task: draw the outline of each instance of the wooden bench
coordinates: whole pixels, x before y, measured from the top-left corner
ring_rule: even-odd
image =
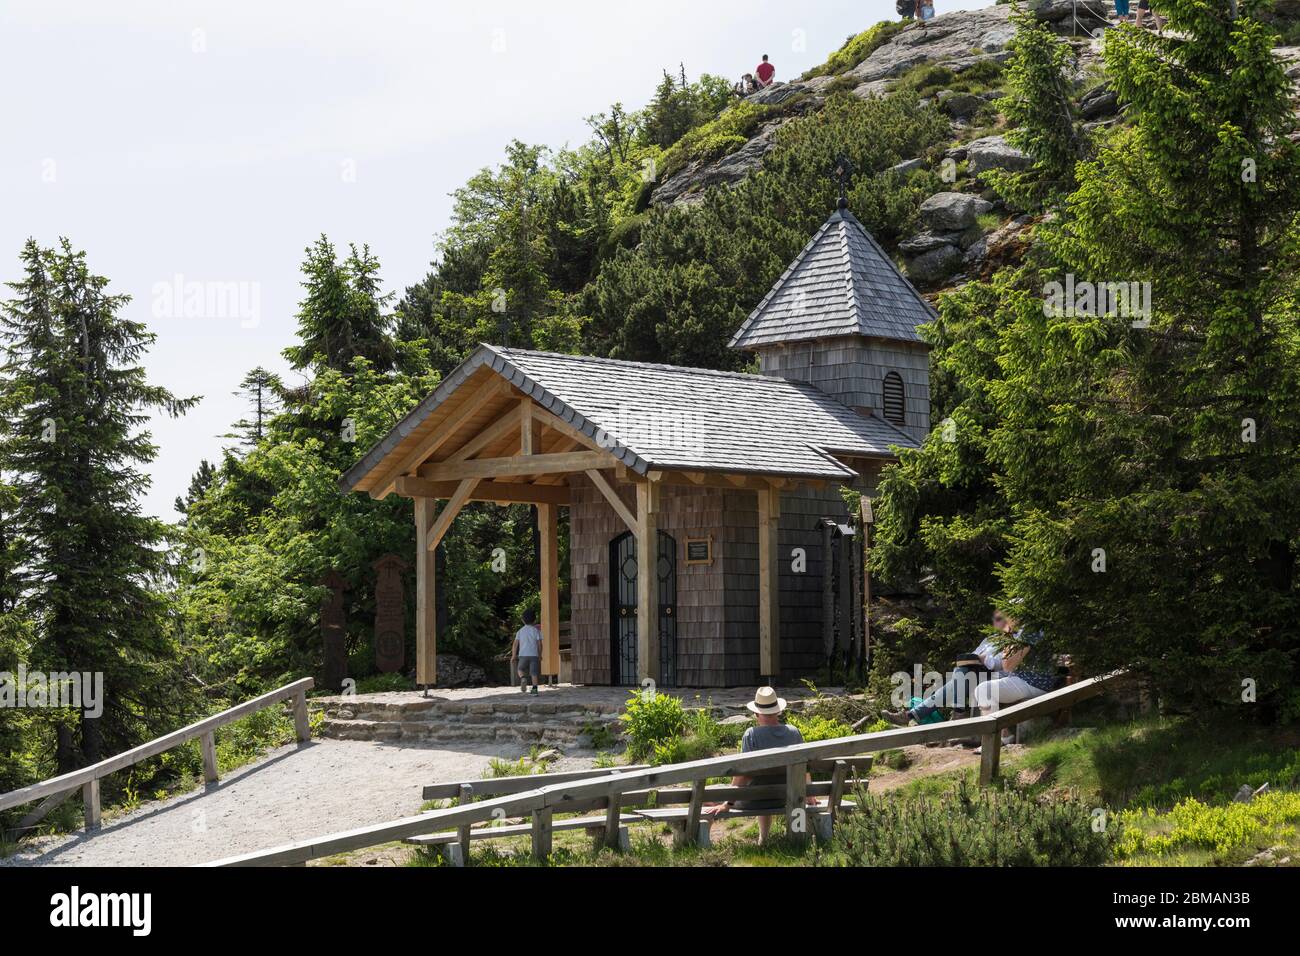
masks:
[[[845,792],[850,783],[866,788],[874,761],[874,755],[811,761],[806,765],[807,774],[830,774],[829,781],[811,782],[789,780],[784,784],[751,784],[738,788],[729,784],[708,786],[697,780],[690,788],[661,789],[654,792],[656,807],[633,811],[636,815],[655,822],[666,823],[672,828],[676,845],[710,846],[711,820],[784,815],[792,835],[801,836],[814,831],[820,840],[829,841],[838,815],[857,806],[845,798]],[[705,816],[703,809],[708,803],[741,802],[781,802],[778,806],[763,809],[735,808]],[[825,803],[807,804],[807,798],[825,798]]]
[[[673,828],[675,845],[709,845],[708,824],[699,812],[705,803],[742,800],[782,801],[782,806],[769,810],[734,810],[719,814],[717,818],[786,815],[787,786],[783,784],[753,785],[738,788],[727,785],[706,786],[705,781],[697,781],[689,788],[646,789],[624,793],[615,801],[603,798],[572,804],[572,811],[603,809],[603,814],[507,824],[497,822],[484,826],[463,826],[455,830],[408,837],[404,842],[417,846],[440,849],[445,859],[454,866],[465,865],[471,841],[522,836],[533,836],[535,856],[548,856],[552,832],[586,830],[598,844],[625,851],[630,846],[629,824],[660,821]],[[829,780],[804,785],[804,797],[825,798],[825,803],[814,807],[801,802],[797,808],[806,813],[800,833],[811,829],[823,839],[829,839],[837,813],[855,806],[844,798],[846,788],[855,780],[865,785],[875,757],[865,756],[831,760],[809,761],[806,771],[816,775],[829,775]],[[547,783],[558,783],[642,770],[642,765],[445,783],[424,787],[424,799],[452,799],[459,805],[522,792]]]

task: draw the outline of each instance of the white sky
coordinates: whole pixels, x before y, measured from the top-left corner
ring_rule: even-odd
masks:
[[[247,370],[259,364],[284,372],[280,351],[293,341],[303,248],[323,231],[340,247],[367,241],[381,260],[386,287],[399,292],[424,276],[450,212],[449,193],[484,165],[496,164],[511,138],[557,147],[586,139],[583,118],[621,100],[630,110],[645,105],[665,67],[739,77],[768,53],[784,79],[821,62],[850,35],[894,14],[892,0],[835,0],[711,2],[416,2],[412,0],[225,0],[214,2],[3,0],[0,20],[0,281],[19,277],[18,253],[27,236],[52,246],[62,234],[88,253],[90,267],[134,298],[128,310],[159,336],[147,362],[153,382],[205,400],[180,421],[156,420],[152,432],[160,450],[144,508],[167,519],[201,458],[219,459],[222,433],[245,412],[232,393]],[[243,297],[220,314],[169,306],[157,287],[174,285],[181,282],[239,283]],[[941,3],[939,11],[987,6],[986,0]]]

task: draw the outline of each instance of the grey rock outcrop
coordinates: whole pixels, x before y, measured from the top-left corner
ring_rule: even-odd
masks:
[[[1000,134],[981,138],[968,143],[966,157],[968,164],[968,172],[973,176],[992,169],[1000,169],[1014,172],[1026,169],[1032,162],[1028,155],[1012,146]]]
[[[1118,111],[1117,93],[1107,83],[1103,83],[1086,92],[1081,98],[1079,105],[1080,114],[1084,120],[1094,120],[1115,115]]]
[[[1093,27],[1108,20],[1111,5],[1108,0],[1029,0],[1027,6],[1037,19],[1053,24],[1062,24],[1067,23],[1076,16],[1083,25]]]
[[[979,10],[959,11],[939,16],[924,24],[912,23],[878,48],[860,64],[849,71],[865,84],[898,76],[923,63],[932,62],[960,72],[982,59],[1005,59],[1008,45],[1015,34],[1014,26],[1010,21],[1010,5],[995,5]]]
[[[921,203],[919,214],[924,224],[932,230],[940,232],[961,232],[976,224],[977,216],[992,210],[992,204],[977,196],[953,191],[933,194]]]
[[[952,275],[962,263],[963,255],[961,250],[956,246],[945,243],[918,256],[904,260],[908,275],[916,283],[927,285],[938,282]]]
[[[761,131],[738,150],[716,161],[692,163],[668,178],[652,192],[651,202],[657,204],[699,202],[704,191],[713,186],[737,184],[762,167],[762,160],[774,145],[774,134],[784,121],[775,121],[764,126]]]

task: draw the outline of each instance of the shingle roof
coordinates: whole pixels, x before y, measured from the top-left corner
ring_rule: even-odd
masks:
[[[736,333],[729,345],[738,349],[754,349],[785,342],[855,335],[923,343],[916,326],[932,321],[936,315],[861,223],[846,209],[836,209]]]
[[[851,478],[855,472],[832,456],[894,458],[891,446],[917,448],[915,440],[883,419],[864,417],[813,386],[765,376],[521,350],[482,345],[339,482],[349,491],[396,449],[396,445],[480,367],[489,366],[541,405],[609,450],[612,455],[640,475],[652,470],[687,470],[830,479]]]

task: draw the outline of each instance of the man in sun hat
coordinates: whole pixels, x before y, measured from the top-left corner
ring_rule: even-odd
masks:
[[[755,725],[746,730],[741,740],[741,752],[746,753],[760,750],[784,747],[804,743],[799,729],[782,723],[781,716],[787,707],[787,701],[779,697],[773,688],[765,686],[758,689],[753,700],[746,704],[747,709],[755,715]],[[786,780],[785,770],[779,769],[752,776],[738,775],[733,777],[731,786],[740,787],[751,785],[783,785]],[[737,809],[756,810],[769,809],[784,810],[784,801],[779,800],[741,801],[736,804]],[[766,815],[758,817],[761,844],[766,843],[772,817]],[[705,807],[704,813],[711,816],[731,808],[731,801]],[[815,799],[809,798],[809,804],[815,804]]]

